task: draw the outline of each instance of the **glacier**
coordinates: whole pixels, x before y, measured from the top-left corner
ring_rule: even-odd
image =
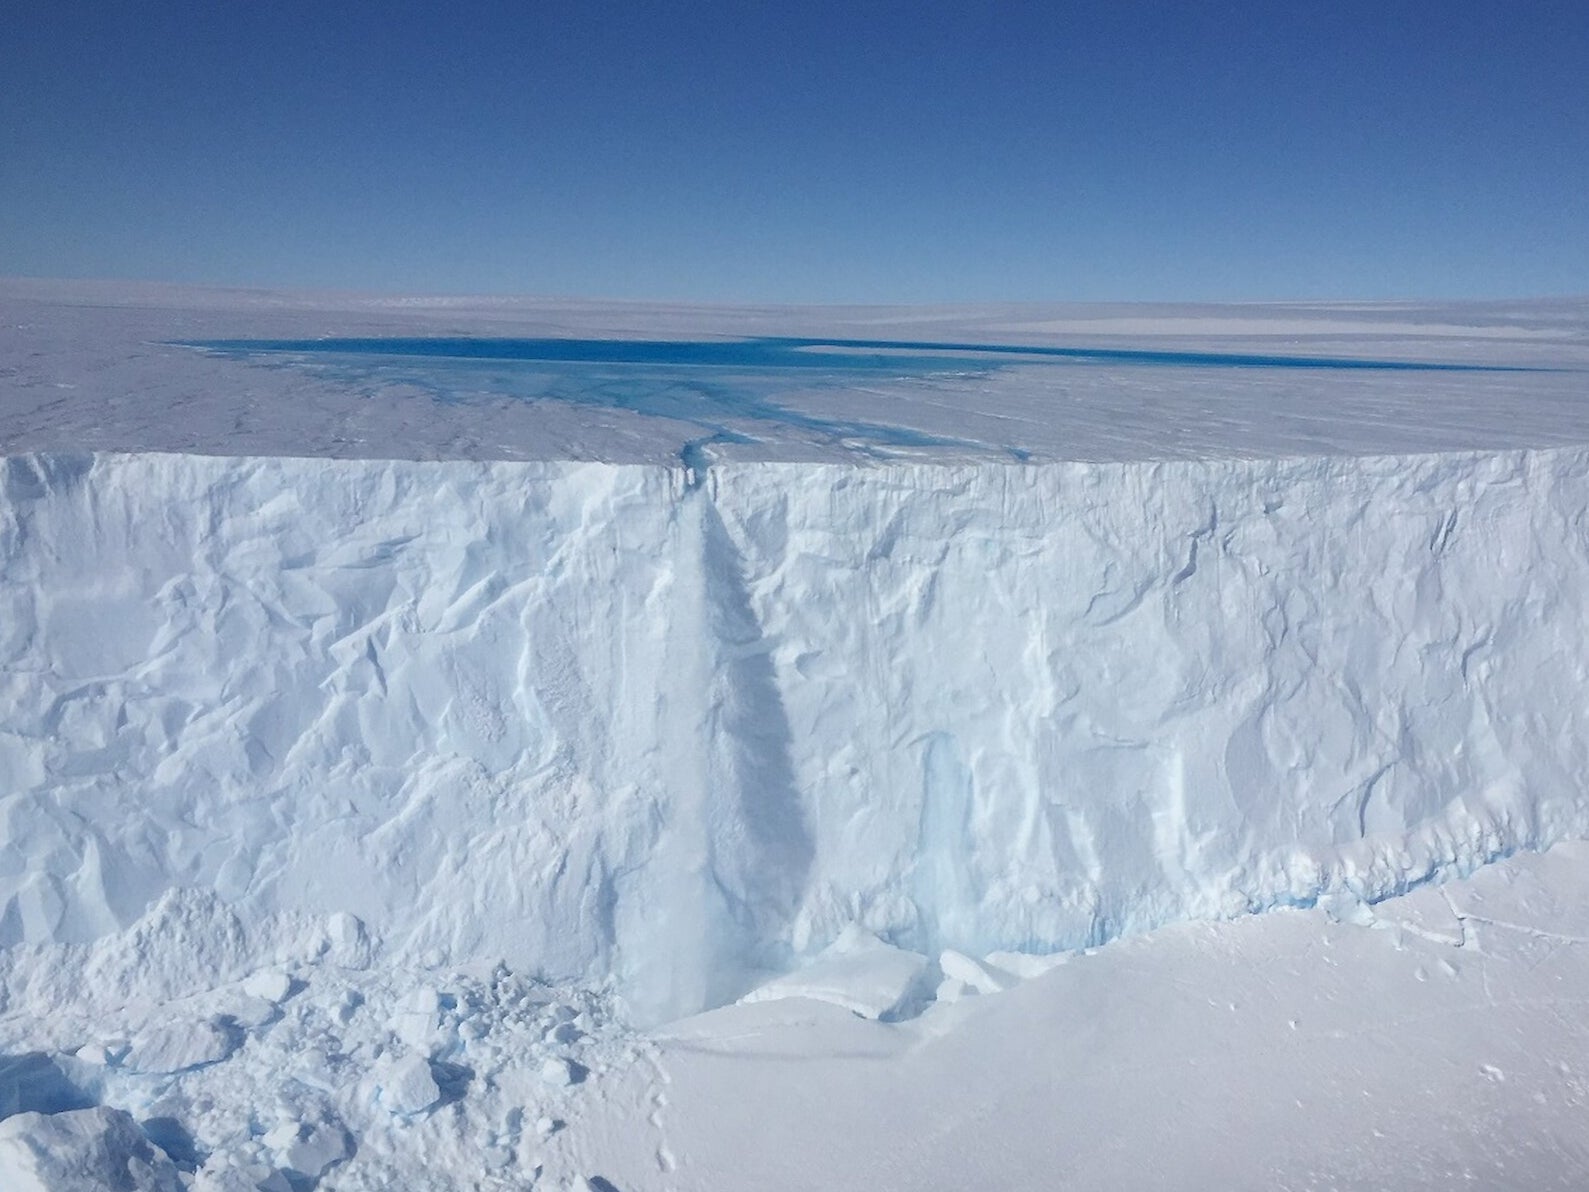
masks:
[[[1031,465],[718,463],[694,486],[682,466],[43,454],[10,457],[0,467],[0,644],[7,723],[0,727],[1,944],[89,941],[127,926],[173,886],[209,887],[246,919],[285,911],[354,913],[400,954],[460,960],[491,955],[552,981],[616,979],[640,1018],[656,1021],[720,1004],[826,946],[852,923],[914,950],[1055,952],[1172,922],[1305,903],[1338,889],[1370,903],[1436,875],[1586,832],[1585,604],[1589,452],[1560,449],[1463,455]]]
[[[1577,992],[1589,977],[1584,714],[1589,302],[808,310],[308,295],[0,279],[0,1145],[0,1183],[70,1192],[112,1186],[215,1192],[536,1187],[564,1192],[966,1186],[1277,1186],[1582,1186],[1589,1038]],[[671,390],[600,361],[524,374],[494,353],[538,340],[574,340],[585,354],[722,345],[730,366]],[[1010,359],[803,360],[798,381],[738,359],[747,343],[1011,345]],[[332,359],[356,340],[481,339],[482,360]],[[320,362],[257,351],[274,339]]]

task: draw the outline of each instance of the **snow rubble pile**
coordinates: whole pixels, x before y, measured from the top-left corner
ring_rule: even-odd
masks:
[[[0,462],[0,817],[0,944],[85,944],[127,927],[173,888],[211,891],[245,927],[287,913],[345,916],[396,956],[456,964],[488,956],[548,981],[615,981],[637,1018],[657,1020],[724,1002],[822,952],[852,926],[919,953],[1055,952],[1169,922],[1342,896],[1372,901],[1438,873],[1589,830],[1589,713],[1582,699],[1589,637],[1589,451],[1091,465],[716,465],[709,471],[570,463],[395,462],[147,456],[17,456]],[[240,970],[258,962],[241,934],[217,941]]]
[[[432,967],[378,956],[361,924],[346,915],[272,914],[245,926],[212,890],[168,890],[131,928],[88,944],[20,944],[0,954],[0,1186],[88,1192],[104,1189],[292,1192],[334,1174],[330,1187],[372,1189],[426,1185],[523,1187],[537,1184],[548,1165],[565,1167],[566,1126],[579,1115],[586,1079],[647,1062],[647,1045],[607,1013],[608,1001],[593,991],[553,987],[512,972],[503,963]],[[266,964],[241,960],[238,942]]]

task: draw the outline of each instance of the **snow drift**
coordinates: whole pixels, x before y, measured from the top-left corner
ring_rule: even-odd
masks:
[[[496,957],[554,980],[616,980],[639,1017],[660,1019],[724,1001],[832,943],[852,923],[916,951],[1045,951],[1085,945],[1177,918],[1227,915],[1339,893],[1371,901],[1443,871],[1588,831],[1589,716],[1584,706],[1589,577],[1589,450],[1454,455],[1104,464],[873,466],[726,462],[701,473],[657,466],[34,454],[0,460],[0,942],[85,942],[126,926],[171,887],[209,887],[246,920],[292,911],[354,913],[397,953],[441,959]]]

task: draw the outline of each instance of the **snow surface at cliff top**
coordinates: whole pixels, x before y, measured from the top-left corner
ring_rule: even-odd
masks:
[[[1385,454],[1556,446],[1589,442],[1589,299],[1457,304],[1090,305],[939,308],[722,307],[518,299],[392,298],[217,290],[133,284],[0,280],[0,454],[52,451],[184,452],[214,455],[501,460],[557,459],[671,463],[705,442],[707,460],[1092,460]],[[1021,345],[1120,352],[1197,353],[1430,365],[1436,368],[1238,367],[1219,362],[964,356],[925,367],[902,357],[899,369],[844,370],[842,353],[829,352],[835,370],[687,369],[673,376],[685,389],[660,402],[634,399],[635,389],[657,391],[656,370],[527,364],[216,354],[179,345],[204,341],[446,337],[472,339],[561,339],[719,342],[773,336],[945,344]]]

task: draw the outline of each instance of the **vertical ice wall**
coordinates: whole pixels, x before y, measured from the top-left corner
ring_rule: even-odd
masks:
[[[557,977],[616,975],[644,1013],[659,1016],[733,997],[755,969],[787,963],[857,920],[909,944],[1045,949],[1079,944],[1178,916],[1234,913],[1347,885],[1370,897],[1440,869],[1584,830],[1586,510],[1589,453],[1559,451],[1462,456],[1026,467],[719,465],[695,488],[678,471],[634,466],[131,457],[13,457],[0,470],[0,941],[90,938],[126,922],[170,885],[211,885],[247,915],[295,906],[356,912],[395,947],[458,956],[496,954]]]
[[[789,471],[729,469],[719,473],[717,498],[752,576],[757,616],[774,658],[797,751],[797,778],[820,842],[800,926],[825,939],[852,915],[920,946],[1051,948],[1093,941],[1183,915],[1219,915],[1312,897],[1329,885],[1376,897],[1453,863],[1461,865],[1584,829],[1586,606],[1585,456],[1562,453],[985,468]]]

